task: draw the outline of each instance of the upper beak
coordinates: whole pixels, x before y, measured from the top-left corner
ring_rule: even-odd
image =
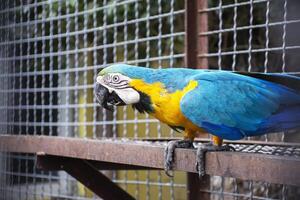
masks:
[[[108,89],[99,83],[97,81],[94,92],[97,100],[100,105],[104,107],[104,108],[109,110],[112,111],[113,111],[113,106],[111,105],[106,104],[108,103],[109,93]]]
[[[97,81],[95,88],[95,95],[98,102],[98,103],[106,109],[113,111],[114,109],[113,105],[119,106],[124,105],[126,105],[123,100],[119,97],[115,91],[111,91],[111,92],[105,87],[98,82]]]

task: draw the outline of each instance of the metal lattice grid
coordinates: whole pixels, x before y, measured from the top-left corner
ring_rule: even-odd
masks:
[[[279,1],[263,0],[253,0],[241,1],[237,0],[227,1],[220,0],[218,1],[208,1],[206,7],[200,9],[199,13],[207,15],[208,21],[207,31],[200,31],[199,38],[207,38],[208,42],[208,52],[201,53],[197,56],[202,62],[206,59],[210,68],[227,70],[268,72],[299,72],[299,62],[297,58],[300,48],[300,42],[297,36],[299,32],[300,15],[297,11],[299,5],[297,1],[291,1],[283,0]],[[236,179],[220,177],[215,176],[210,178],[210,186],[202,191],[211,194],[212,199],[241,199],[245,198],[254,199],[297,199],[300,195],[300,191],[299,187],[295,187],[250,181],[243,181]],[[249,140],[263,140],[267,142],[278,142],[283,143],[288,142],[299,143],[300,139],[297,133],[279,133],[258,137],[249,138]]]
[[[123,1],[111,0],[98,1],[94,0],[70,1],[14,1],[1,1],[0,20],[1,42],[1,60],[2,64],[0,78],[2,83],[0,93],[7,98],[1,98],[1,134],[40,135],[99,138],[104,137],[157,137],[168,136],[173,133],[165,126],[161,126],[156,119],[138,114],[130,108],[120,108],[111,113],[99,108],[93,96],[94,81],[99,70],[113,63],[120,62],[151,67],[174,67],[183,65],[184,17],[184,2],[176,1],[167,2],[163,1],[158,2],[127,0]],[[35,169],[33,155],[17,154],[2,154],[1,158],[6,166],[1,169],[1,191],[4,195],[4,199],[62,198],[70,199],[86,199],[98,198],[64,172],[55,173],[42,171]],[[154,172],[136,171],[132,172],[122,171],[105,173],[138,199],[160,199],[178,196],[185,196],[184,172],[172,179],[168,178],[160,172]]]
[[[67,1],[54,0],[50,1],[1,1],[0,15],[1,79],[0,92],[4,98],[0,98],[0,126],[1,134],[18,134],[100,138],[107,137],[153,138],[179,136],[153,118],[141,115],[129,108],[119,108],[113,114],[98,107],[93,96],[93,84],[98,71],[112,63],[121,62],[150,67],[184,67],[184,1],[165,1],[107,0],[99,1],[95,0]],[[200,32],[200,37],[206,37],[209,41],[208,52],[198,55],[200,59],[207,59],[210,68],[267,72],[282,71],[299,71],[297,60],[299,46],[298,31],[297,27],[300,22],[296,0],[239,0],[221,1],[206,1],[209,6],[198,11],[208,15],[208,31]],[[34,160],[31,154],[1,154],[0,189],[4,199],[60,198],[65,199],[90,199],[96,198],[74,179],[63,172],[54,173],[36,170],[33,166]],[[173,179],[166,177],[163,172],[143,171],[119,171],[106,174],[138,199],[186,199],[186,173],[176,173]],[[202,192],[210,194],[212,199],[296,199],[299,195],[299,188],[282,185],[278,185],[211,176],[209,187]],[[261,139],[266,141],[299,142],[295,135],[279,133],[267,137],[250,139]]]

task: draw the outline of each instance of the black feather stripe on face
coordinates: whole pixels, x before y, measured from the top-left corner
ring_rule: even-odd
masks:
[[[145,112],[149,113],[153,113],[154,111],[150,97],[146,94],[142,92],[138,91],[140,95],[140,100],[139,102],[132,105],[133,108],[138,110],[141,113],[145,113]]]

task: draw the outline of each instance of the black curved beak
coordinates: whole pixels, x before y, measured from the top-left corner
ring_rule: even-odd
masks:
[[[122,105],[126,105],[115,92],[116,91],[112,91],[110,94],[108,89],[99,83],[96,83],[95,89],[94,92],[97,100],[99,104],[103,107],[108,110],[113,111],[114,109],[113,105],[121,106]]]

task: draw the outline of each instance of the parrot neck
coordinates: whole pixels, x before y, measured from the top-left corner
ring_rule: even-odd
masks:
[[[163,88],[162,84],[157,82],[155,83],[149,84],[139,79],[132,79],[130,82],[130,84],[133,88],[139,92],[140,96],[140,100],[138,103],[134,104],[133,103],[133,108],[137,109],[140,113],[146,112],[150,114],[153,114],[155,111],[155,106],[157,102],[157,97],[163,92]]]
[[[132,105],[133,108],[136,109],[141,113],[145,113],[146,112],[150,114],[154,112],[154,107],[153,109],[152,103],[150,97],[146,94],[140,91],[138,91],[140,95],[140,100],[139,102]]]
[[[132,106],[138,110],[138,111],[147,112],[159,120],[173,127],[178,127],[181,129],[189,129],[193,132],[198,131],[199,128],[193,124],[188,120],[186,118],[182,113],[180,107],[180,101],[183,96],[188,92],[198,86],[196,81],[192,81],[188,84],[182,90],[178,90],[174,92],[168,92],[165,88],[163,84],[159,82],[151,83],[147,83],[142,80],[138,79],[134,79],[130,81],[130,85],[142,95],[139,103]]]

